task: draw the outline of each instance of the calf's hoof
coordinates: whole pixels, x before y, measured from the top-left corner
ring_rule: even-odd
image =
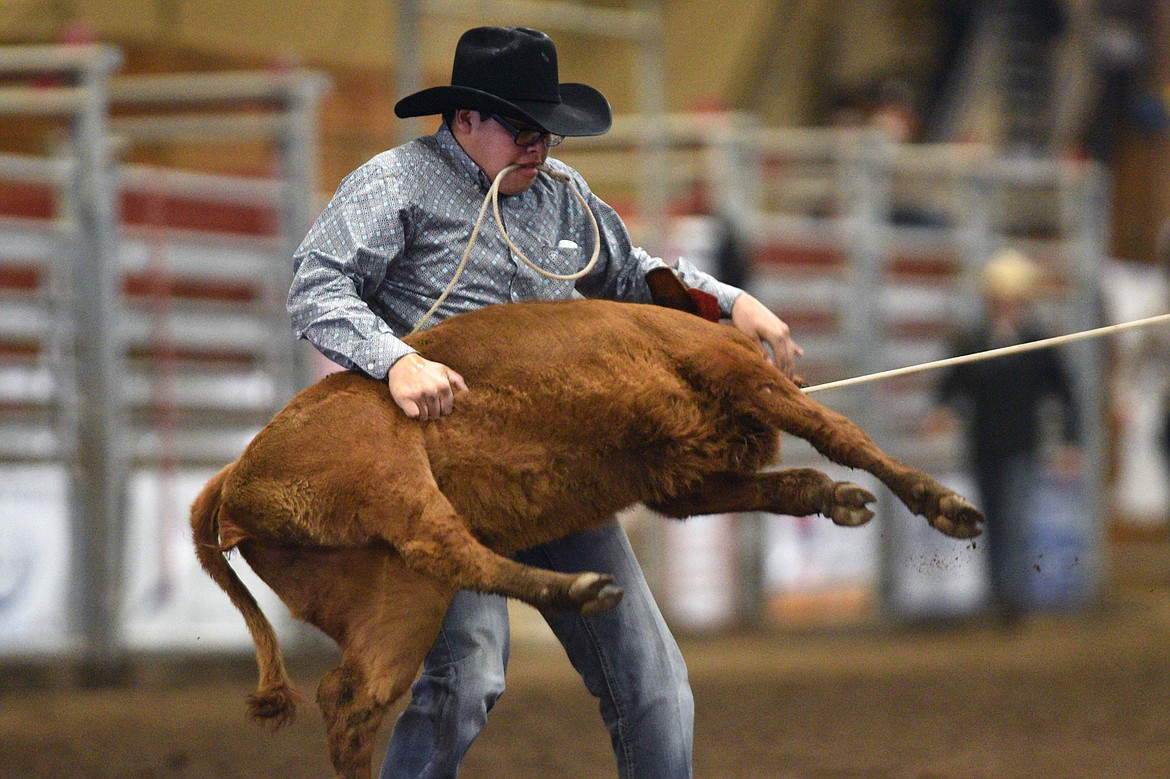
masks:
[[[854,527],[864,525],[874,516],[873,511],[866,506],[877,499],[872,493],[855,484],[847,482],[838,482],[833,485],[831,498],[829,507],[823,513],[839,526]]]
[[[937,512],[929,518],[930,524],[945,535],[960,539],[969,539],[977,537],[982,531],[982,525],[985,519],[981,511],[960,495],[950,492],[939,499]]]
[[[624,591],[614,584],[614,580],[612,576],[593,573],[584,573],[577,577],[569,589],[569,598],[582,615],[591,616],[603,613],[618,605],[624,596]]]

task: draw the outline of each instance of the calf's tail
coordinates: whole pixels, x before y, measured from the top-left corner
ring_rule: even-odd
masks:
[[[228,466],[209,481],[192,505],[190,520],[196,554],[204,570],[227,594],[232,603],[242,614],[255,645],[260,678],[257,691],[248,698],[249,713],[252,718],[276,728],[292,722],[303,698],[294,688],[287,674],[275,632],[252,595],[227,561],[220,539],[219,517],[221,509],[221,488],[232,466]]]

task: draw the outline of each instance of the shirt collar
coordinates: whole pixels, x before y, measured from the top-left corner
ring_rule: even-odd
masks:
[[[479,184],[481,189],[486,190],[491,186],[491,182],[476,163],[466,153],[454,137],[446,123],[442,122],[434,135],[440,148],[448,154],[455,168],[463,171],[476,180]]]

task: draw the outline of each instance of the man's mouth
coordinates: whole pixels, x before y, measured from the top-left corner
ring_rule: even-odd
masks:
[[[538,170],[541,163],[537,162],[530,163],[519,163],[519,167],[513,171],[516,174],[521,176],[526,179],[534,179],[538,174]]]

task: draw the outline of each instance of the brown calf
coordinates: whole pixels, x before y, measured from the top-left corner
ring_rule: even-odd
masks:
[[[350,373],[334,374],[300,393],[257,435],[240,457],[210,481],[191,508],[195,547],[202,565],[242,612],[256,645],[261,684],[250,700],[251,715],[280,725],[294,716],[298,698],[287,677],[274,631],[223,555],[234,547],[299,619],[317,626],[339,644],[342,662],[322,679],[317,691],[334,767],[341,777],[369,776],[372,741],[387,708],[408,688],[438,631],[448,603],[458,588],[497,593],[546,609],[573,609],[589,615],[614,607],[623,594],[612,578],[598,573],[555,573],[518,564],[508,554],[609,521],[616,512],[640,502],[671,518],[745,510],[791,515],[824,514],[839,525],[857,526],[871,519],[869,492],[811,469],[762,472],[777,456],[781,431],[804,437],[829,459],[876,475],[900,500],[942,532],[961,539],[976,536],[983,518],[976,508],[929,476],[888,457],[850,421],[814,402],[766,360],[758,347],[733,328],[668,308],[603,301],[504,304],[455,317],[407,339],[419,352],[462,373],[470,389],[458,395],[452,414],[425,424],[409,419],[394,405],[385,383]]]

